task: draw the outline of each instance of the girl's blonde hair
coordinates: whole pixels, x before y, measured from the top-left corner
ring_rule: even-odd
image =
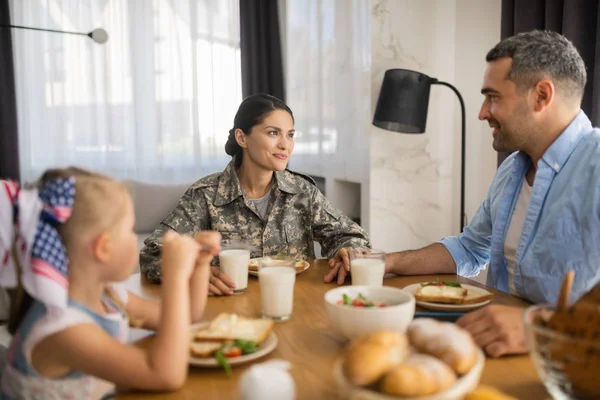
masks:
[[[67,252],[67,258],[69,258],[69,253],[78,243],[79,239],[88,235],[96,235],[108,230],[124,217],[127,190],[123,184],[109,177],[76,167],[70,167],[62,169],[51,169],[46,171],[38,181],[34,183],[34,187],[41,188],[48,182],[58,178],[75,177],[75,200],[70,218],[63,224],[56,227]],[[25,292],[19,282],[19,287],[11,292],[11,307],[8,325],[9,332],[14,335],[20,324],[33,303],[31,296]]]
[[[70,218],[63,224],[56,227],[68,252],[82,234],[98,234],[111,228],[124,216],[126,194],[127,190],[123,184],[109,177],[75,167],[70,167],[63,169],[52,169],[45,172],[37,183],[38,188],[42,186],[47,182],[59,178],[75,177],[75,200]]]

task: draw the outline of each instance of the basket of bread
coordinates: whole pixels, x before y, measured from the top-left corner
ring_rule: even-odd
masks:
[[[568,304],[574,273],[570,271],[563,284],[557,305],[538,305],[529,307],[524,314],[524,318],[531,355],[541,379],[552,396],[557,399],[600,399],[600,283],[595,286],[572,305]]]
[[[334,368],[334,379],[343,397],[355,400],[396,400],[400,399],[423,400],[454,400],[462,398],[477,387],[485,361],[485,356],[474,342],[469,333],[454,324],[427,318],[413,320],[405,333],[384,330],[371,333],[353,340],[345,350],[343,355],[336,362]]]

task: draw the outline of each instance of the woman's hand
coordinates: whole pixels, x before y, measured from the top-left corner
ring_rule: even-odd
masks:
[[[232,295],[235,285],[231,278],[226,274],[218,267],[213,266],[211,269],[211,273],[209,279],[209,295]]]
[[[330,271],[324,278],[324,282],[328,283],[333,281],[337,276],[337,284],[340,285],[344,283],[346,277],[350,270],[350,266],[349,253],[353,250],[350,248],[341,248],[332,259],[329,260]]]

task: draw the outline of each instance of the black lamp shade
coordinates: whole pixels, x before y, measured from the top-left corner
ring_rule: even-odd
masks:
[[[387,130],[406,133],[421,133],[425,132],[430,91],[431,84],[437,82],[435,78],[413,71],[401,69],[391,69],[386,71],[384,77],[379,96],[373,121],[373,125]]]

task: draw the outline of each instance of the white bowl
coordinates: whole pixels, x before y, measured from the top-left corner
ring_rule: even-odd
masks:
[[[478,350],[478,354],[476,364],[472,367],[470,371],[458,379],[454,385],[445,391],[432,395],[420,397],[399,397],[385,394],[365,388],[355,386],[348,381],[344,375],[342,365],[342,359],[340,358],[335,362],[333,374],[339,392],[344,399],[357,400],[452,400],[461,399],[474,390],[478,386],[485,362],[485,356],[481,350]]]
[[[342,335],[349,339],[379,330],[389,330],[404,333],[413,319],[415,310],[415,299],[413,295],[398,288],[384,286],[380,287],[362,286],[345,286],[330,290],[324,295],[326,308],[334,328]],[[387,303],[387,307],[379,307],[365,308],[340,305],[336,303],[343,298],[343,294],[347,294],[353,299],[357,297],[359,292],[369,300]]]

